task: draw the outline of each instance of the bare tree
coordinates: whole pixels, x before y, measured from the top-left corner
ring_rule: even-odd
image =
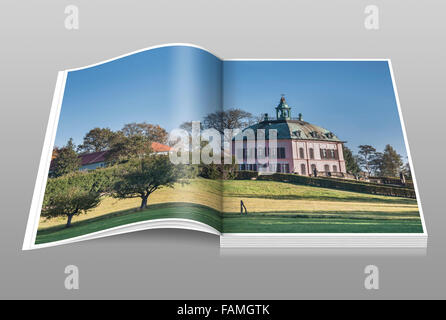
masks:
[[[223,134],[225,129],[243,129],[249,126],[250,122],[253,117],[251,113],[237,108],[233,108],[227,110],[211,113],[204,117],[203,122],[203,126],[205,129],[209,128],[213,128]]]

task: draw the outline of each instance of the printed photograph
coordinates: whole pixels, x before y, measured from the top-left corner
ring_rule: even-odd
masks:
[[[201,222],[222,233],[424,233],[410,158],[405,139],[389,62],[385,60],[223,60],[202,49],[186,46],[167,46],[136,53],[90,67],[69,71],[67,75],[43,199],[35,244],[42,244],[68,239],[144,221],[175,218]],[[184,134],[180,142],[175,132]],[[184,160],[176,164],[174,158]]]

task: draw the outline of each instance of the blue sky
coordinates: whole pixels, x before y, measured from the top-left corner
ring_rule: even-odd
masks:
[[[325,128],[333,132],[341,139],[347,142],[347,146],[356,152],[359,145],[366,144],[374,146],[377,150],[382,151],[386,144],[390,144],[405,158],[406,152],[389,68],[387,61],[282,61],[227,61],[224,65],[224,107],[239,107],[256,114],[266,113],[275,116],[275,107],[279,102],[281,94],[285,94],[287,103],[291,108],[291,116],[296,117],[302,112],[304,120]]]
[[[305,121],[324,127],[333,132],[355,151],[360,144],[371,144],[381,151],[386,144],[391,144],[401,155],[406,156],[406,152],[389,70],[387,62],[261,61],[227,61],[223,63],[211,54],[196,48],[186,47],[165,47],[140,53],[91,68],[72,72],[68,75],[56,139],[56,146],[63,146],[71,136],[78,145],[86,133],[94,127],[107,127],[118,131],[124,124],[132,122],[146,122],[160,125],[169,131],[178,127],[183,121],[200,120],[206,114],[220,109],[237,107],[258,115],[265,113],[272,115],[282,93],[286,96],[288,105],[292,107],[292,117],[302,113]]]
[[[91,68],[68,73],[65,91],[55,144],[59,146],[65,145],[71,136],[77,144],[81,144],[84,136],[90,129],[97,127],[107,127],[113,130],[120,130],[124,124],[134,122],[145,122],[159,125],[169,131],[178,127],[183,121],[199,120],[207,113],[216,111],[221,109],[222,91],[221,93],[222,62],[212,55],[197,48],[185,47],[165,47],[143,52]]]

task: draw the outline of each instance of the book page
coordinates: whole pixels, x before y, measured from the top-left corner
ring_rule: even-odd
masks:
[[[24,248],[70,240],[88,235],[118,232],[127,225],[137,225],[152,220],[175,219],[179,228],[183,219],[192,220],[208,226],[217,233],[221,231],[221,184],[220,180],[206,179],[214,173],[202,169],[200,162],[192,163],[192,157],[181,158],[174,149],[180,145],[184,155],[191,150],[192,122],[199,121],[206,115],[221,111],[222,63],[220,59],[198,47],[182,45],[169,45],[141,51],[91,66],[61,73],[52,110],[53,122],[49,122],[46,144],[42,157],[41,172],[38,179],[27,235],[29,241]],[[179,132],[187,136],[179,140]]]
[[[237,176],[223,181],[223,233],[228,234],[311,234],[423,234],[425,230],[415,178],[389,60],[230,60],[224,62],[224,112],[242,115],[238,118],[240,145],[234,137],[232,155],[237,158]]]

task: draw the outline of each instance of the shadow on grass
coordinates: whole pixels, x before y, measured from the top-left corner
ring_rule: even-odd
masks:
[[[43,236],[54,233],[60,231],[71,232],[83,227],[90,226],[94,223],[105,223],[110,220],[127,216],[131,216],[135,214],[144,214],[146,213],[150,215],[152,212],[161,210],[170,209],[200,209],[211,212],[221,217],[221,213],[214,209],[203,205],[185,202],[171,202],[169,203],[162,203],[149,205],[143,210],[136,208],[112,212],[101,216],[76,222],[73,222],[70,228],[66,228],[65,225],[56,226],[40,229],[37,232],[37,236]],[[151,220],[149,216],[146,220]],[[169,219],[169,216],[164,217]],[[176,219],[176,216],[171,217]],[[102,229],[105,230],[106,228]]]

